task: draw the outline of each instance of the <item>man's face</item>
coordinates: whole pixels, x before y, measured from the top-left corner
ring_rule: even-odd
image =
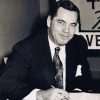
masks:
[[[77,12],[67,10],[61,7],[60,7],[57,12],[56,16],[52,19],[51,20],[51,16],[48,16],[47,23],[48,29],[48,33],[51,40],[56,44],[60,46],[67,44],[72,38],[75,32],[75,31],[77,24]]]

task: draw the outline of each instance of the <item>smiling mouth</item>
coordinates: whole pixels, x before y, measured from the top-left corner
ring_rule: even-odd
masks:
[[[70,37],[70,35],[64,36],[66,35],[61,35],[59,36],[66,37]]]

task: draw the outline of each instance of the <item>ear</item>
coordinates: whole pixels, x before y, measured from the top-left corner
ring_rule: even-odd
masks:
[[[51,21],[51,16],[49,15],[47,19],[47,26],[50,27]]]

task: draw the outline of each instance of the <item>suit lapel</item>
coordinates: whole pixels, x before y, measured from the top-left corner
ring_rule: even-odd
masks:
[[[50,49],[47,35],[45,37],[41,39],[41,43],[44,44],[40,46],[40,50],[44,50],[39,52],[42,52],[40,54],[42,55],[39,55],[43,58],[41,58],[41,62],[40,62],[43,67],[42,66],[42,71],[47,82],[49,86],[51,85],[55,85],[55,78],[54,80],[55,74],[55,67],[53,66],[53,62],[52,61]]]
[[[55,67],[53,65],[51,55],[49,44],[48,40],[48,36],[47,35],[43,37],[42,36],[41,40],[40,40],[43,45],[40,45],[40,57],[41,55],[40,59],[41,57],[40,63],[42,67],[42,71],[44,76],[46,80],[48,85],[51,86],[49,85],[54,85],[55,87],[55,78],[54,80],[55,74]],[[77,47],[75,41],[75,35],[72,40],[66,45],[66,55],[67,53],[66,58],[66,82],[72,79],[73,78],[74,78],[76,70],[77,62],[77,57],[76,59],[77,55]]]
[[[68,82],[74,79],[72,78],[75,78],[76,69],[77,65],[77,55],[78,57],[77,53],[77,49],[76,44],[74,40],[75,40],[74,37],[75,39],[75,35],[72,40],[66,45],[66,86],[69,86],[70,83]]]

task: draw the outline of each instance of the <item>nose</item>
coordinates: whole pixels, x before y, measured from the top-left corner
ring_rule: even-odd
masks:
[[[63,29],[64,34],[65,33],[69,33],[69,26],[67,24]]]

